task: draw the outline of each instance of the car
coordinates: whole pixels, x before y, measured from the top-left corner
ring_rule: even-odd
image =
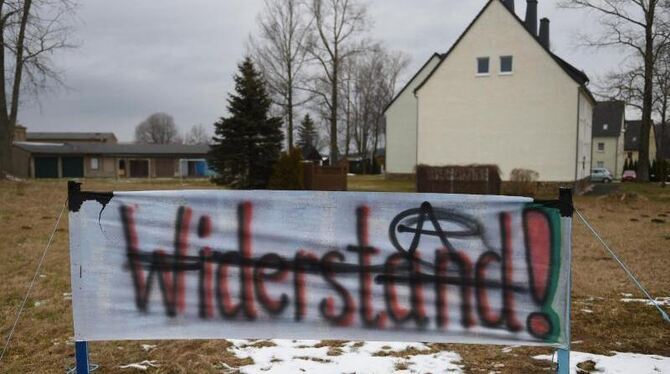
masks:
[[[611,183],[614,179],[613,176],[609,170],[605,168],[594,168],[592,171],[590,179],[593,182]]]
[[[632,170],[625,170],[622,176],[622,181],[627,182],[632,182],[637,180],[637,176],[636,171]]]

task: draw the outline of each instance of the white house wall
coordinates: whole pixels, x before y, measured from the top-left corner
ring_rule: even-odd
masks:
[[[579,90],[579,132],[578,139],[577,162],[577,167],[576,180],[581,180],[591,176],[592,154],[592,124],[594,105],[586,94]]]
[[[592,149],[594,149],[592,153],[593,157],[592,163],[593,167],[603,167],[609,170],[613,174],[615,179],[620,179],[622,174],[624,163],[623,154],[623,148],[620,141],[621,137],[613,137],[593,137]],[[597,146],[601,143],[604,145],[604,150],[600,151]]]
[[[503,179],[508,180],[512,170],[517,168],[530,169],[538,172],[541,181],[571,181],[590,172],[590,136],[577,140],[578,124],[580,132],[590,130],[592,105],[578,113],[578,107],[582,100],[578,85],[551,57],[498,1],[494,1],[419,91],[418,163],[436,166],[443,165],[494,164],[500,167]],[[514,72],[510,75],[499,75],[499,56],[514,56]],[[490,75],[483,77],[476,76],[477,57],[490,57]],[[577,172],[576,157],[587,157],[587,172]]]
[[[412,80],[391,106],[386,110],[386,171],[391,174],[409,174],[414,173],[417,159],[417,99],[414,95],[414,91],[418,85],[423,81],[439,62],[439,56],[433,56],[418,74]]]

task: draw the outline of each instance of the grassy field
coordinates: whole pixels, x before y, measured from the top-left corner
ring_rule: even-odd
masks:
[[[611,351],[655,354],[670,356],[670,324],[664,323],[653,308],[642,303],[624,303],[622,294],[632,294],[635,299],[642,297],[618,266],[592,238],[582,225],[575,220],[574,226],[573,295],[573,350],[604,354]],[[654,296],[670,297],[670,190],[652,186],[628,184],[621,187],[623,193],[602,197],[576,197],[576,206],[619,252]],[[0,287],[0,331],[4,339],[8,333],[43,248],[66,198],[66,181],[34,181],[18,182],[0,181],[0,274],[4,275]],[[1,372],[34,372],[61,373],[72,366],[74,352],[70,294],[67,220],[65,215],[15,334],[10,348],[0,367]],[[162,366],[153,372],[222,372],[222,367],[238,367],[249,364],[249,358],[235,356],[229,349],[231,343],[224,341],[170,341],[166,342],[108,342],[91,344],[91,361],[101,365],[101,372],[130,372],[120,369],[120,365],[153,359]],[[549,353],[546,349],[515,348],[511,350],[493,346],[431,345],[431,351],[450,350],[461,354],[467,372],[547,372],[548,363],[531,359],[531,355]],[[126,190],[215,188],[207,182],[147,181],[117,183],[110,181],[91,180],[84,183],[87,190]],[[413,191],[413,184],[405,182],[385,182],[376,176],[350,179],[350,189],[361,191]],[[148,351],[141,344],[157,345]],[[338,342],[324,342],[336,346]]]

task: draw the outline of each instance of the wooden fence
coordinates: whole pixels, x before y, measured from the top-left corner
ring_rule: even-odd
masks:
[[[449,166],[435,167],[421,165],[417,167],[417,192],[428,193],[447,193],[499,195],[501,191],[501,181],[499,168],[494,165]]]
[[[306,190],[329,191],[347,191],[347,180],[348,168],[345,161],[337,166],[319,166],[311,162],[303,162],[303,175],[304,187]]]

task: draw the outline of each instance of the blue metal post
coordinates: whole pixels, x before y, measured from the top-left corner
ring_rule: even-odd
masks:
[[[574,209],[572,193],[571,189],[560,188],[559,200],[562,204],[562,210],[561,215],[565,218],[570,218],[569,231],[569,237],[568,248],[563,247],[563,250],[568,250],[570,261],[568,264],[567,277],[567,327],[568,325],[566,338],[568,347],[565,349],[559,349],[557,353],[558,374],[570,374],[571,367],[570,362],[571,332],[571,308],[572,274],[572,255],[571,251],[572,245],[572,220]]]
[[[77,341],[75,344],[76,374],[89,374],[89,364],[88,345],[88,341]]]
[[[559,349],[558,352],[558,374],[570,374],[570,350],[564,349]]]

